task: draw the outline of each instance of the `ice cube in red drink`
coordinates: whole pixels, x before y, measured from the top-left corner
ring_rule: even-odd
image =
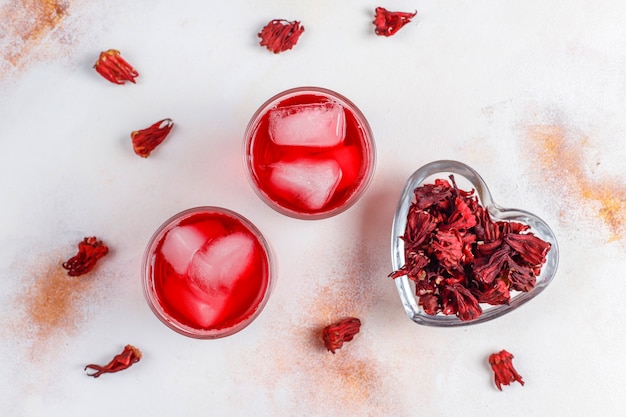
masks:
[[[261,311],[267,300],[271,285],[271,260],[267,244],[260,233],[248,220],[229,210],[213,207],[201,207],[183,212],[168,220],[153,236],[144,256],[144,292],[152,310],[166,325],[184,335],[200,338],[215,338],[233,334],[248,325]]]
[[[328,202],[341,179],[342,172],[338,163],[334,159],[318,160],[307,158],[302,158],[294,161],[280,161],[269,166],[271,170],[269,182],[277,195],[290,204],[299,206],[306,210],[318,210]]]
[[[277,145],[294,146],[325,147],[330,147],[338,145],[344,140],[346,131],[345,122],[345,112],[341,105],[333,101],[309,104],[300,104],[274,108],[269,113],[269,134],[272,141]]]
[[[211,222],[203,222],[202,227],[195,225],[177,226],[168,231],[164,238],[161,251],[165,259],[174,269],[177,273],[182,274],[186,273],[189,264],[194,254],[209,240],[224,233],[225,231],[221,223],[215,221]]]
[[[231,233],[209,241],[193,255],[188,271],[189,278],[204,292],[211,294],[218,290],[230,292],[238,280],[243,279],[253,258],[254,248],[254,241],[252,237],[244,233]]]

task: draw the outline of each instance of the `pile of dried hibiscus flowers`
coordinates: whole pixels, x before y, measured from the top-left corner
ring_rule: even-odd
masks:
[[[511,221],[493,221],[488,210],[481,205],[473,190],[465,191],[458,188],[452,175],[449,180],[438,179],[432,184],[425,184],[413,190],[415,198],[409,209],[405,231],[401,238],[404,243],[405,265],[390,275],[393,279],[404,275],[414,282],[420,306],[428,315],[456,315],[460,320],[469,321],[478,318],[482,313],[481,303],[493,305],[508,304],[512,291],[529,291],[534,287],[551,245],[533,234],[527,225]]]

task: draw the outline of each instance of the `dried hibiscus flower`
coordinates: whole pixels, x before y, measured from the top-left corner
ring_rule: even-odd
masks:
[[[73,276],[80,276],[92,270],[98,260],[103,257],[108,253],[108,247],[95,237],[87,237],[78,244],[78,253],[74,256],[62,264],[62,267],[68,271],[68,275]]]
[[[417,11],[413,13],[401,12],[391,12],[382,7],[377,7],[375,10],[375,18],[373,22],[375,26],[375,33],[380,36],[384,36],[388,37],[393,35],[401,29],[405,25],[410,22],[417,15]]]
[[[265,47],[272,52],[276,54],[290,49],[296,45],[301,34],[304,32],[305,28],[301,25],[299,21],[289,21],[282,19],[276,19],[270,21],[261,31],[258,35],[261,38],[260,45]]]
[[[138,155],[146,159],[154,149],[164,141],[174,125],[173,121],[168,118],[159,121],[147,128],[142,130],[132,132],[131,136],[134,152]]]
[[[322,337],[325,347],[334,354],[336,350],[341,349],[344,343],[351,341],[360,330],[361,322],[358,318],[349,317],[338,322],[325,327],[322,332]]]
[[[87,375],[96,378],[105,373],[114,373],[128,368],[142,358],[142,354],[139,349],[131,345],[126,345],[122,352],[114,357],[107,365],[102,366],[94,364],[90,364],[85,367],[85,370],[89,369],[97,371]]]
[[[500,352],[489,355],[489,363],[491,366],[494,373],[494,378],[497,389],[502,390],[502,385],[509,385],[513,382],[518,381],[523,387],[524,383],[521,374],[520,376],[513,366],[512,361],[514,357],[512,354],[505,350],[501,350]]]
[[[517,222],[493,221],[487,209],[480,204],[474,191],[459,190],[451,174],[450,181],[438,179],[432,184],[425,184],[413,190],[415,198],[409,209],[405,231],[401,238],[404,242],[405,265],[390,275],[393,279],[404,275],[414,282],[418,303],[426,314],[455,315],[464,321],[474,320],[482,314],[481,302],[492,305],[509,304],[511,291],[527,292],[533,289],[551,245],[530,232],[528,226]]]
[[[97,72],[110,82],[121,85],[128,81],[134,83],[135,83],[135,78],[139,76],[138,72],[125,60],[121,56],[120,51],[113,49],[109,49],[109,50],[102,52],[94,66]]]

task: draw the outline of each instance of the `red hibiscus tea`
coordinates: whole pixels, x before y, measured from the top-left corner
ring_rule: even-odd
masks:
[[[153,236],[146,250],[143,267],[144,292],[151,308],[158,318],[175,331],[191,337],[202,338],[216,338],[230,335],[244,328],[260,313],[268,298],[271,286],[272,264],[268,246],[261,234],[248,220],[230,210],[214,207],[200,207],[182,212],[165,222]]]
[[[329,90],[313,87],[303,87],[285,91],[268,100],[253,116],[246,131],[244,155],[250,181],[258,195],[271,207],[284,214],[301,219],[317,219],[330,217],[344,211],[355,203],[368,186],[373,174],[375,163],[375,149],[372,132],[364,116],[354,104],[344,97]]]

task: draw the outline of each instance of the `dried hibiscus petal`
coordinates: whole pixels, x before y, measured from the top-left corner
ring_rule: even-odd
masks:
[[[121,85],[128,81],[134,83],[135,83],[135,78],[139,76],[138,72],[125,60],[121,56],[120,51],[113,49],[109,49],[109,50],[102,52],[94,66],[97,72],[110,82]]]
[[[522,257],[526,263],[532,266],[542,265],[546,260],[546,256],[550,248],[550,244],[531,234],[519,234],[509,233],[504,239],[507,244]]]
[[[475,295],[479,303],[486,303],[491,305],[495,305],[508,304],[510,297],[509,285],[505,281],[501,279],[496,279],[491,286],[487,286],[483,289],[474,289],[471,293]]]
[[[68,271],[68,275],[73,276],[80,276],[92,270],[98,260],[103,257],[108,253],[108,247],[95,237],[87,237],[78,244],[78,253],[74,256],[62,264],[62,267]]]
[[[132,132],[131,136],[134,152],[138,155],[146,159],[154,149],[163,142],[172,129],[174,125],[173,121],[168,118],[159,121],[147,128],[142,130]]]
[[[518,381],[523,387],[524,383],[521,374],[520,376],[513,366],[512,361],[514,357],[512,354],[505,350],[501,350],[500,352],[489,355],[489,363],[491,366],[494,373],[494,378],[497,389],[502,390],[502,385],[509,385],[513,382]]]
[[[375,19],[373,22],[375,26],[375,33],[380,36],[386,36],[388,37],[393,35],[409,22],[417,15],[417,11],[413,13],[401,12],[392,12],[382,7],[377,7],[375,10]]]
[[[442,290],[442,312],[447,315],[455,314],[462,320],[467,321],[476,319],[482,314],[482,310],[475,296],[470,292],[471,291],[459,283],[447,286]]]
[[[409,208],[404,234],[400,237],[404,243],[405,264],[398,270],[391,273],[390,278],[405,276],[415,284],[415,293],[420,299],[418,303],[426,314],[437,314],[456,315],[463,321],[474,320],[482,314],[481,302],[493,305],[509,304],[512,291],[528,292],[534,288],[551,245],[529,231],[529,226],[517,222],[495,221],[489,216],[488,210],[480,205],[474,190],[459,190],[451,174],[450,180],[436,179],[433,184],[424,184],[414,190],[414,200]]]
[[[97,371],[87,375],[96,378],[105,373],[114,373],[128,368],[142,358],[142,354],[139,349],[131,345],[126,345],[121,353],[117,355],[106,365],[102,366],[94,364],[90,364],[85,367],[85,370],[89,369]]]
[[[293,48],[296,44],[301,34],[304,32],[305,28],[301,25],[299,21],[289,21],[282,19],[276,19],[270,21],[261,31],[258,35],[261,38],[260,45],[265,47],[272,52],[276,54]]]
[[[336,350],[340,349],[345,342],[350,342],[360,330],[361,322],[358,318],[349,317],[338,322],[325,327],[322,332],[322,337],[325,347],[334,354]]]

